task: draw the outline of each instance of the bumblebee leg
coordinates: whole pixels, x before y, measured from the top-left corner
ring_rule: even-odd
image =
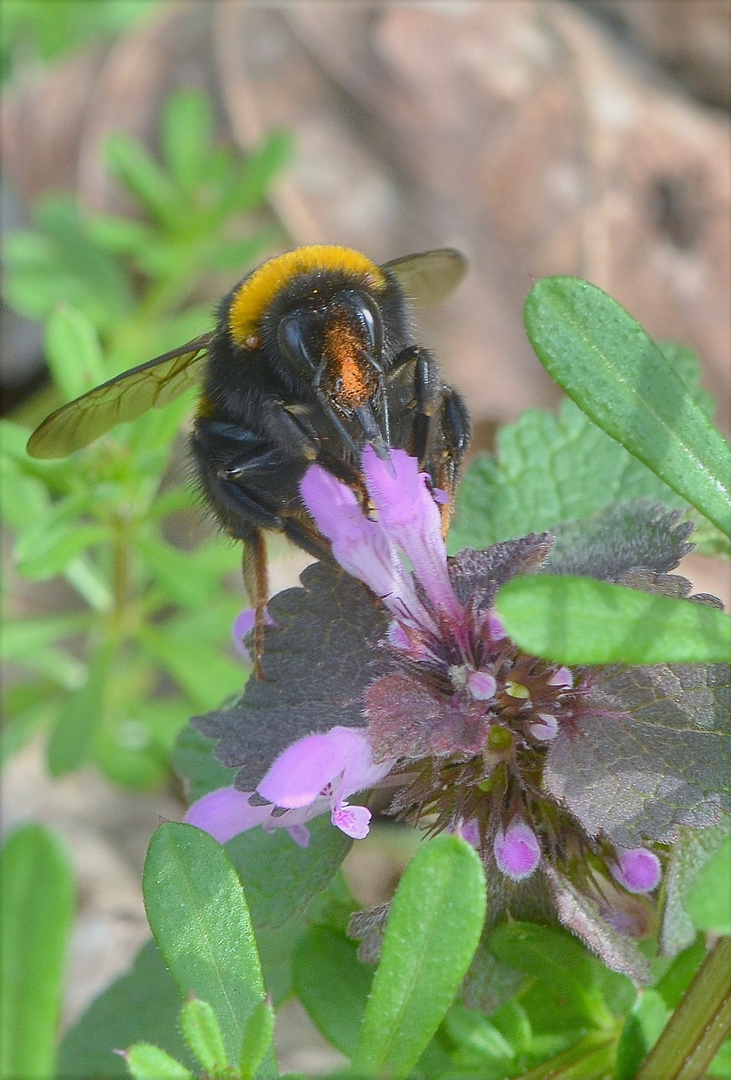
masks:
[[[262,530],[252,526],[248,539],[244,539],[243,546],[242,568],[245,587],[255,609],[255,616],[253,637],[255,674],[258,680],[263,678],[262,659],[264,643],[265,617],[265,610],[269,595],[266,546]]]
[[[415,412],[408,449],[410,453],[418,459],[422,469],[426,467],[433,418],[441,404],[443,388],[437,361],[429,351],[421,347],[411,346],[397,356],[392,370],[397,370],[409,362],[414,362],[413,389],[413,397]]]
[[[437,486],[447,493],[449,501],[441,507],[443,532],[446,536],[454,509],[454,497],[458,486],[461,468],[469,443],[471,431],[469,415],[463,397],[452,387],[444,387],[440,413],[440,423],[443,446],[441,452],[441,460],[437,468],[435,479]]]

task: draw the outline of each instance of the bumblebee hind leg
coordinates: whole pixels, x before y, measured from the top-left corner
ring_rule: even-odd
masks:
[[[253,635],[255,675],[259,679],[263,679],[262,659],[264,644],[264,632],[266,623],[265,614],[266,605],[269,597],[269,589],[266,544],[262,530],[251,525],[249,536],[243,540],[242,568],[245,587],[254,608],[255,616]]]

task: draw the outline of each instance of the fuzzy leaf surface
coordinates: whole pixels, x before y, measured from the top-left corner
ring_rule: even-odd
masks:
[[[563,800],[591,835],[602,831],[616,843],[632,848],[646,840],[668,841],[675,839],[679,824],[702,828],[717,823],[721,809],[731,809],[728,780],[731,769],[731,670],[727,664],[703,664],[668,665],[660,664],[646,667],[609,666],[590,673],[590,691],[571,727],[560,732],[549,752],[543,780],[552,794]]]
[[[673,957],[692,944],[696,936],[696,927],[686,907],[686,897],[704,867],[723,843],[731,834],[731,816],[724,814],[717,825],[701,830],[686,828],[680,829],[678,839],[670,851],[663,889],[663,907],[660,931],[660,948],[664,956]]]
[[[532,409],[498,431],[496,456],[480,454],[469,468],[459,489],[456,518],[450,534],[450,550],[455,551],[467,546],[483,547],[491,543],[545,529],[556,534],[558,523],[586,518],[616,503],[643,498],[672,508],[687,508],[687,503],[647,467],[601,429],[570,400],[563,401],[558,415]],[[707,393],[699,387],[699,362],[690,350],[672,343],[661,343],[658,347],[685,385],[688,393],[709,416],[713,405]]]
[[[244,885],[254,926],[272,929],[283,927],[294,916],[302,914],[311,900],[325,889],[334,876],[352,845],[352,841],[332,825],[328,816],[324,815],[308,823],[310,841],[306,848],[298,847],[284,828],[270,834],[259,828],[239,834],[227,843],[226,850]],[[277,866],[277,874],[272,874],[272,866]]]
[[[636,320],[603,291],[585,281],[569,277],[553,277],[536,283],[525,304],[525,325],[532,344],[547,371],[592,420],[724,532],[731,535],[731,450],[671,365]]]
[[[301,578],[303,587],[284,591],[271,601],[268,609],[277,626],[267,628],[263,661],[264,680],[250,679],[241,698],[232,707],[194,718],[194,724],[203,735],[220,740],[215,753],[227,767],[240,767],[234,784],[243,791],[253,791],[279,753],[296,740],[308,734],[328,731],[334,726],[364,727],[361,696],[376,674],[374,661],[375,645],[386,634],[386,619],[368,596],[363,586],[350,576],[319,563],[306,569]]]
[[[484,872],[477,852],[457,837],[443,834],[422,848],[411,861],[399,885],[391,907],[379,964],[368,1001],[354,1061],[355,1070],[366,1075],[387,1075],[397,1080],[410,1072],[440,1024],[466,972],[477,947],[485,916]]]
[[[143,890],[148,918],[159,947],[182,994],[194,993],[212,1006],[219,1020],[228,1055],[233,1061],[238,1058],[245,1020],[252,1007],[265,996],[261,970],[249,914],[240,882],[224,850],[207,834],[189,825],[169,822],[160,826],[152,838],[144,869]]]

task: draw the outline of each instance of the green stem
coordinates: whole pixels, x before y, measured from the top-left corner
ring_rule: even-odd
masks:
[[[113,622],[117,635],[122,633],[127,613],[129,593],[131,564],[131,555],[129,543],[128,524],[121,513],[117,513],[114,522],[113,572],[113,587],[114,599]]]
[[[602,1031],[592,1032],[552,1059],[539,1065],[521,1076],[521,1080],[603,1080],[612,1073],[616,1052],[617,1032],[614,1028],[612,1031]]]
[[[636,1080],[698,1080],[705,1076],[707,1068],[731,1030],[731,938],[725,937],[719,940],[706,958],[682,1000],[674,1012],[660,1038],[637,1074]]]

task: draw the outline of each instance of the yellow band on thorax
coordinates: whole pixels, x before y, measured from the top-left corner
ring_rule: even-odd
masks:
[[[243,282],[231,305],[229,315],[229,327],[233,342],[243,347],[249,339],[256,336],[260,319],[275,296],[297,276],[317,270],[335,270],[363,277],[367,286],[377,290],[385,287],[386,279],[380,268],[364,255],[352,249],[333,245],[311,245],[296,249],[268,260]]]

